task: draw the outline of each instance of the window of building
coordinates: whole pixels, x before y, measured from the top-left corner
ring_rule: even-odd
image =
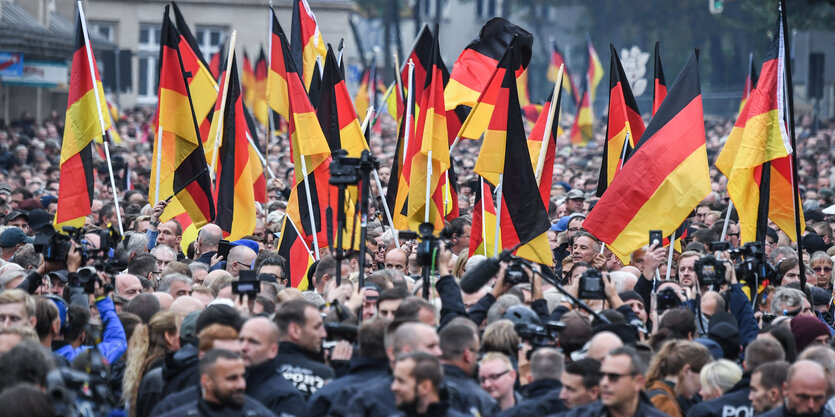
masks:
[[[111,42],[115,42],[115,33],[116,35],[115,23],[111,22],[100,22],[92,21],[88,23],[88,29],[91,33],[95,33]]]
[[[227,31],[225,28],[208,26],[197,26],[196,35],[197,42],[203,57],[207,60],[214,54],[220,50]]]
[[[150,104],[156,102],[158,69],[158,60],[160,36],[160,28],[158,24],[140,24],[139,39],[137,46],[138,70],[137,97],[137,101],[142,104]]]

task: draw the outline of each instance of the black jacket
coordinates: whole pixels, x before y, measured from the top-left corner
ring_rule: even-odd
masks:
[[[449,392],[451,406],[457,410],[476,416],[488,417],[497,415],[500,410],[496,401],[485,392],[475,380],[467,375],[458,366],[447,364],[443,364],[444,380]]]
[[[530,417],[550,413],[555,413],[566,410],[559,396],[562,387],[560,381],[555,379],[543,379],[534,381],[527,386],[527,392],[526,399],[520,402],[515,406],[500,413],[498,417]]]
[[[183,404],[181,406],[161,415],[161,417],[179,417],[183,416],[194,417],[198,416],[204,417],[276,417],[276,415],[252,398],[246,396],[246,401],[243,407],[239,408],[227,406],[221,406],[217,404],[207,402],[202,399]]]
[[[359,390],[348,402],[345,416],[356,417],[381,417],[400,416],[402,412],[395,407],[395,399],[390,387],[392,383],[392,376],[387,377],[369,384],[365,384],[366,388]]]
[[[213,265],[211,263],[212,257],[218,252],[214,251],[210,251],[208,252],[202,253],[198,259],[196,261],[204,264],[208,266],[209,266]]]
[[[291,383],[286,380],[278,371],[275,360],[269,360],[261,364],[247,369],[246,384],[246,394],[258,401],[277,415],[305,416],[306,407],[304,399]]]
[[[194,403],[200,399],[199,385],[195,385],[176,393],[169,395],[159,403],[152,406],[151,416],[158,416],[168,412],[188,403]]]
[[[332,369],[324,364],[316,354],[307,351],[295,344],[290,342],[281,342],[279,345],[279,353],[277,359],[278,369],[282,376],[293,384],[306,400],[319,389],[335,377],[335,375]]]
[[[137,392],[136,409],[136,417],[149,417],[152,409],[163,397],[164,382],[162,376],[162,370],[163,360],[161,359],[149,365],[149,369],[142,378]]]
[[[784,404],[782,406],[775,408],[764,413],[759,415],[761,417],[795,417],[796,415],[788,410]],[[832,414],[827,411],[825,405],[818,414],[804,414],[804,416],[813,416],[828,417],[832,417]]]
[[[413,410],[408,410],[404,411],[405,417],[466,417],[469,415],[453,409],[448,403],[442,401],[439,403],[433,403],[428,406],[426,413],[420,414]]]
[[[165,383],[160,400],[172,394],[193,386],[199,385],[199,372],[198,365],[199,361],[198,354],[198,348],[192,344],[187,344],[178,351],[166,354],[162,369],[162,377]]]
[[[687,412],[687,417],[710,417],[714,416],[719,417],[745,417],[754,415],[752,405],[748,398],[750,390],[750,374],[745,373],[740,381],[726,393],[720,397],[713,400],[700,403],[692,406]]]
[[[604,405],[599,401],[595,401],[595,402],[569,410],[559,415],[561,417],[596,417],[608,415],[608,411]],[[642,395],[642,399],[639,403],[634,417],[669,417],[665,414],[657,409],[647,400]]]
[[[351,398],[361,389],[371,383],[386,379],[389,375],[389,363],[385,360],[378,360],[362,357],[353,357],[350,362],[348,374],[332,381],[317,391],[310,397],[307,407],[307,416],[344,416],[348,414],[347,407]]]

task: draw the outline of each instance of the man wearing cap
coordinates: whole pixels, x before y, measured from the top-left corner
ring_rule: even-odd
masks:
[[[583,207],[585,200],[585,196],[583,192],[579,189],[574,188],[566,194],[565,202],[566,206],[566,214],[581,213],[583,212]]]
[[[31,231],[29,235],[36,235],[42,232],[47,226],[52,227],[52,216],[43,209],[33,209],[29,214],[29,227]]]
[[[8,261],[16,252],[20,247],[28,243],[32,243],[35,239],[26,235],[23,230],[17,227],[11,227],[0,233],[0,256],[4,261]]]
[[[22,211],[13,211],[6,216],[4,225],[9,226],[13,226],[18,228],[24,232],[28,235],[32,232],[29,226],[29,218],[28,214]]]

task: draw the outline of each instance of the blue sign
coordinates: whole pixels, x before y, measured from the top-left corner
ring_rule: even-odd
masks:
[[[21,77],[23,74],[23,55],[20,53],[4,52],[0,52],[0,78],[9,77]]]

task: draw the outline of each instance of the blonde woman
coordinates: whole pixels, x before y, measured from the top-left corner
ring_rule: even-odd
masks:
[[[140,393],[140,386],[145,375],[153,369],[162,366],[165,354],[179,350],[180,345],[175,313],[168,312],[159,312],[153,316],[147,325],[141,324],[136,327],[130,340],[127,353],[125,373],[123,379],[123,395],[126,410],[130,417],[147,416],[159,398],[152,398],[154,393]],[[141,401],[137,401],[140,396],[144,397]],[[159,396],[159,391],[155,394]]]
[[[726,359],[720,359],[709,363],[703,367],[699,374],[701,385],[701,389],[699,393],[703,401],[707,401],[715,399],[723,395],[742,379],[742,369],[735,363]]]

